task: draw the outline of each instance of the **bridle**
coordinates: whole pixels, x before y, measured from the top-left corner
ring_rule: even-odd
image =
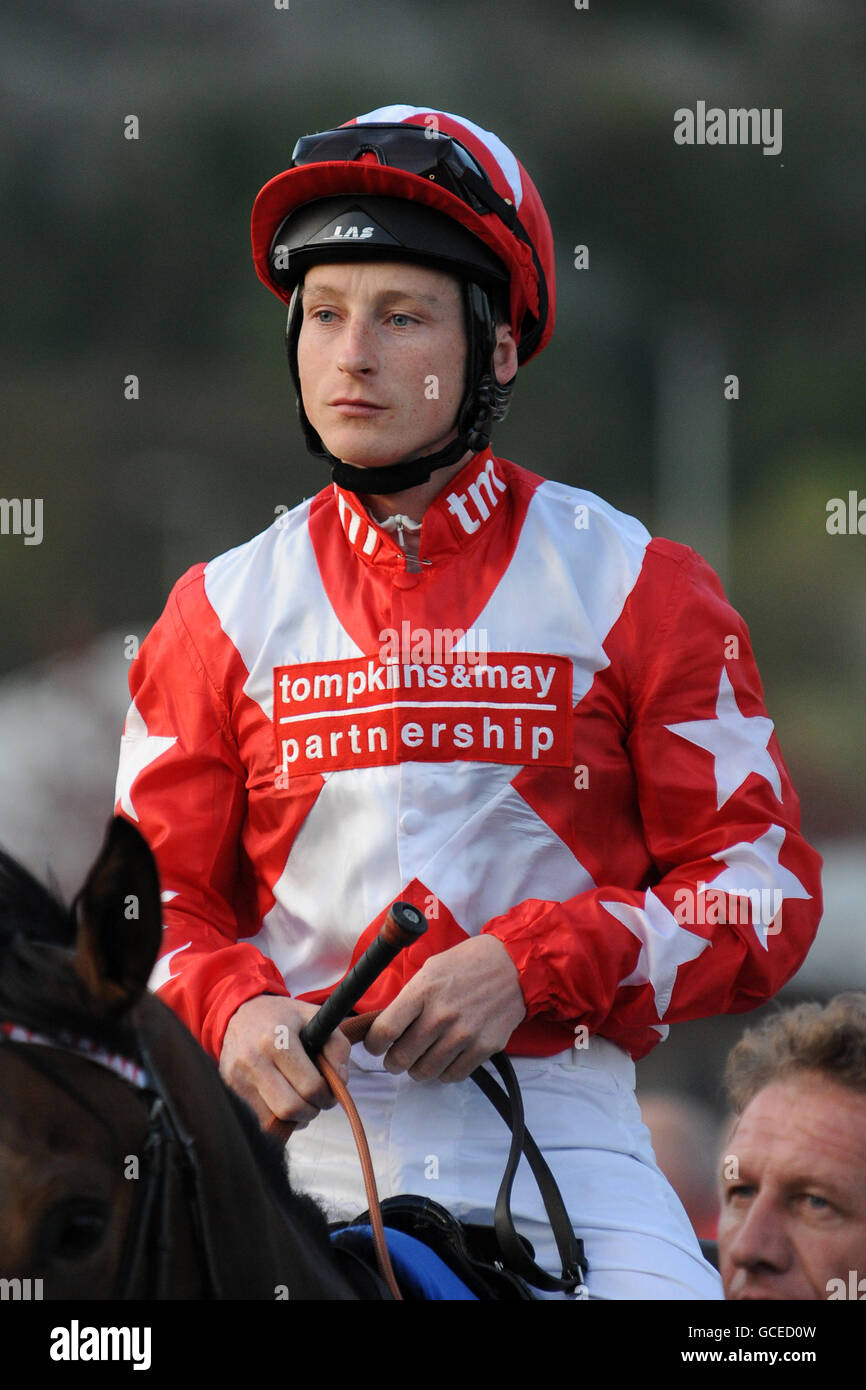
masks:
[[[0,1043],[12,1044],[20,1058],[105,1125],[103,1117],[63,1078],[46,1065],[34,1048],[73,1054],[108,1069],[130,1086],[148,1108],[147,1128],[141,1149],[141,1166],[111,1299],[129,1300],[138,1280],[144,1277],[144,1288],[135,1297],[166,1299],[173,1237],[170,1228],[172,1177],[178,1177],[192,1224],[194,1246],[205,1299],[222,1298],[202,1191],[201,1172],[194,1141],[183,1124],[140,1030],[133,1031],[137,1061],[119,1052],[111,1052],[92,1039],[63,1031],[52,1034],[39,1032],[17,1021],[0,1020]]]

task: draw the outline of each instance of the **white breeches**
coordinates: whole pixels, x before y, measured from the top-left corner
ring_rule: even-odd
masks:
[[[587,1257],[589,1297],[605,1299],[721,1299],[719,1275],[704,1260],[683,1207],[657,1166],[634,1093],[634,1064],[623,1050],[604,1039],[592,1038],[587,1048],[575,1048],[551,1058],[511,1058],[523,1093],[526,1123],[554,1174]],[[412,1192],[430,1197],[462,1219],[490,1223],[507,1154],[509,1131],[475,1083],[416,1082],[404,1074],[394,1078],[359,1044],[353,1048],[349,1087],[364,1124],[373,1157],[380,1198]],[[287,1145],[292,1184],[317,1196],[331,1220],[352,1219],[368,1207],[358,1159],[346,1116],[339,1108],[323,1113]],[[512,1211],[517,1229],[531,1241],[539,1264],[558,1276],[560,1268],[541,1198],[526,1161],[522,1162],[513,1188]]]

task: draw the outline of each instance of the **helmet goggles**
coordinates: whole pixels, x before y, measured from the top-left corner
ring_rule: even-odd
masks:
[[[513,205],[497,193],[483,169],[465,147],[453,136],[416,125],[360,124],[340,127],[332,130],[302,137],[296,144],[292,156],[292,167],[331,161],[354,162],[372,153],[378,164],[429,179],[458,197],[477,214],[496,213],[513,231],[519,225]]]

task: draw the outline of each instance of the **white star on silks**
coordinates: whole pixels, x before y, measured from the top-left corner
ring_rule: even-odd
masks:
[[[115,792],[115,804],[120,801],[121,809],[136,821],[140,820],[131,800],[131,790],[134,782],[140,772],[177,742],[177,737],[153,736],[149,735],[145,721],[133,701],[130,707],[121,741],[121,748]]]
[[[717,787],[717,810],[721,808],[752,772],[765,778],[781,802],[781,781],[779,771],[768,750],[768,744],[774,728],[772,720],[763,716],[743,716],[739,709],[731,682],[723,665],[714,719],[689,721],[665,726],[671,732],[711,753],[715,761],[714,773]]]
[[[670,910],[648,889],[643,907],[615,901],[602,902],[602,906],[622,923],[642,943],[639,957],[632,973],[619,981],[618,987],[649,984],[653,987],[658,1018],[662,1019],[669,1008],[678,970],[681,965],[697,958],[710,943],[707,939],[690,932],[678,924]]]
[[[176,948],[158,960],[154,966],[148,984],[149,990],[153,993],[157,992],[172,976],[170,967],[172,959],[181,952],[189,948],[192,943],[189,941],[182,946]]]
[[[724,872],[705,885],[707,889],[719,890],[733,896],[748,896],[750,889],[742,884],[752,877],[751,890],[780,891],[783,899],[810,899],[811,895],[793,873],[780,864],[779,855],[786,833],[782,826],[774,824],[754,842],[740,842],[710,856],[725,865]],[[770,922],[755,920],[753,914],[752,924],[759,944],[767,951]],[[772,934],[778,934],[777,928]]]

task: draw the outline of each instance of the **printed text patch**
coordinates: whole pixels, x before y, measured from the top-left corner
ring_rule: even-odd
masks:
[[[305,774],[414,761],[487,761],[503,764],[571,765],[571,661],[564,656],[512,653],[484,653],[484,659],[463,664],[383,663],[377,656],[279,667],[274,669],[274,717],[278,765],[286,774]]]

